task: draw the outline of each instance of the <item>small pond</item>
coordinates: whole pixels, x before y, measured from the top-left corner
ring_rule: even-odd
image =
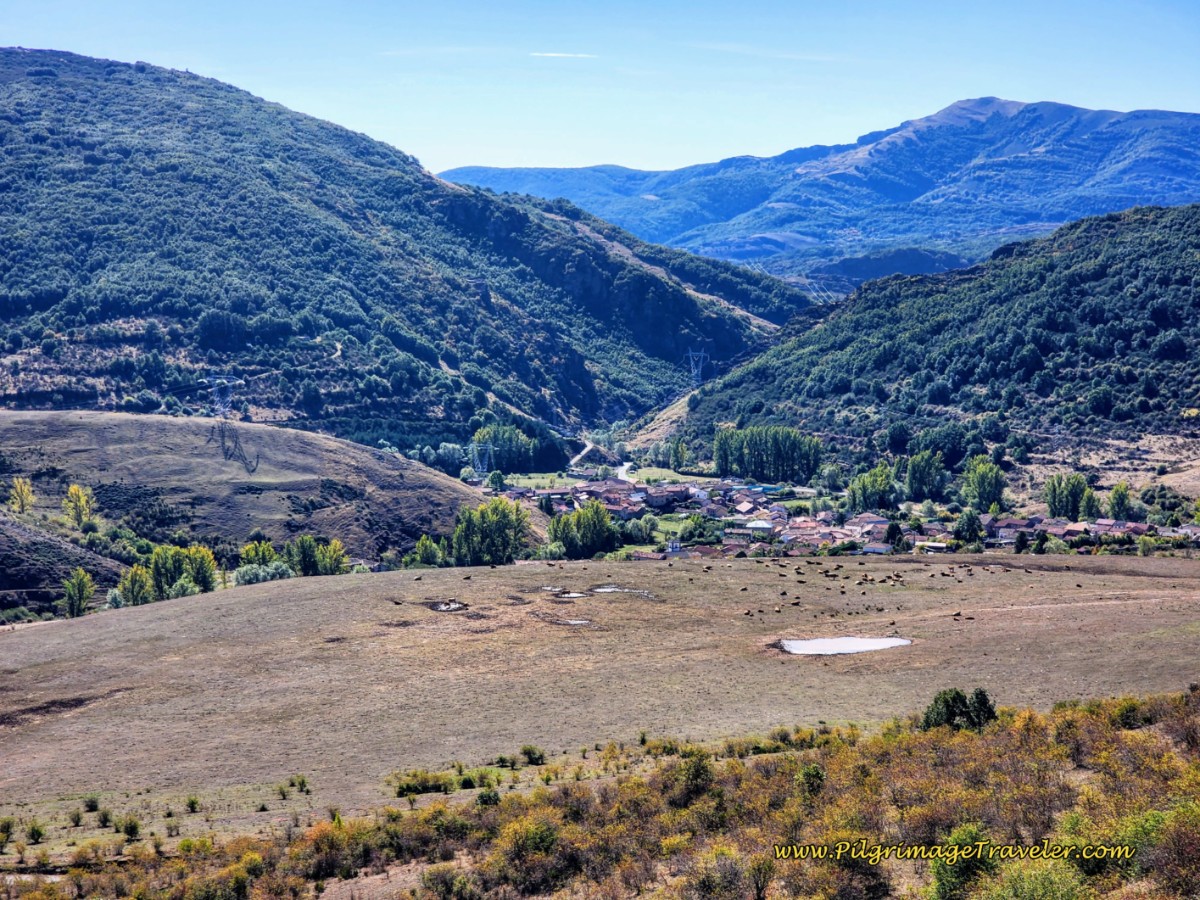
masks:
[[[875,638],[853,637],[838,637],[797,640],[779,640],[776,645],[785,652],[794,655],[834,655],[858,653],[891,648],[910,644],[911,640],[895,637]]]

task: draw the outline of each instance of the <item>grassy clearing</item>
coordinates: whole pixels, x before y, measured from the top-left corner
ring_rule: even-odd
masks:
[[[579,479],[559,473],[552,472],[546,473],[505,474],[505,483],[510,487],[519,487],[537,490],[568,487],[578,482]]]
[[[631,471],[631,476],[637,480],[649,484],[654,484],[662,481],[683,483],[692,482],[699,484],[716,483],[719,479],[714,477],[691,475],[680,473],[668,468],[646,466]]]

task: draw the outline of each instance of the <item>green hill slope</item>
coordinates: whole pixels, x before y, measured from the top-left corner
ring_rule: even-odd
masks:
[[[1083,109],[1056,103],[1029,103],[983,98],[961,101],[930,116],[861,137],[855,144],[801,148],[771,158],[739,157],[672,171],[638,171],[611,166],[577,169],[522,169],[460,168],[442,174],[452,181],[549,197],[564,197],[644,238],[727,259],[752,259],[779,273],[811,272],[834,259],[916,247],[980,257],[1005,242],[1046,233],[1064,222],[1144,204],[1173,205],[1200,201],[1200,115],[1151,110],[1124,113]],[[885,274],[937,271],[898,256]]]
[[[704,348],[719,368],[763,345],[776,324],[807,304],[806,296],[780,282],[733,266],[648,246],[569,207],[503,199],[439,180],[394,148],[192,74],[46,51],[0,50],[0,228],[8,238],[0,255],[0,404],[12,407],[91,407],[139,411],[204,405],[197,379],[214,371],[245,379],[233,402],[256,418],[301,422],[373,444],[382,437],[402,447],[469,438],[488,406],[502,419],[518,413],[558,425],[610,421],[675,395],[687,384],[686,350]]]
[[[882,447],[884,427],[901,422],[913,432],[960,420],[969,432],[980,426],[989,440],[1003,440],[1008,429],[1028,433],[1032,442],[1099,436],[1133,436],[1146,433],[1189,434],[1197,430],[1200,385],[1200,205],[1167,209],[1145,208],[1072,223],[1047,238],[1002,247],[988,262],[970,269],[919,277],[894,277],[867,283],[822,323],[795,334],[750,363],[704,386],[690,399],[685,431],[699,448],[710,442],[714,427],[723,424],[789,424],[856,442],[860,447],[871,437]]]

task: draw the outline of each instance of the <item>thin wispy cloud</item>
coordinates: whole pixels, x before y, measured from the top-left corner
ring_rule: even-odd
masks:
[[[553,52],[533,52],[529,54],[531,57],[548,58],[592,59],[598,58],[597,54],[581,53]]]

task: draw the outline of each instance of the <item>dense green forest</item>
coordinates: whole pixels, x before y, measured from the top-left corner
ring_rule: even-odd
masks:
[[[260,419],[286,420],[373,444],[382,439],[403,449],[469,439],[482,426],[515,422],[544,444],[536,420],[565,428],[635,415],[682,392],[688,381],[687,350],[704,349],[718,370],[762,347],[773,327],[807,305],[806,295],[773,279],[722,263],[647,245],[566,205],[496,197],[441,181],[399,150],[211,80],[139,63],[130,65],[55,52],[0,50],[0,225],[8,238],[0,254],[0,403],[10,406],[108,408],[144,412],[201,410],[209,399],[201,378],[218,373],[242,379],[233,394],[234,409]]]
[[[721,426],[787,425],[827,438],[827,446],[866,453],[940,451],[950,467],[984,449],[984,442],[1007,442],[1014,451],[1077,437],[1196,432],[1200,402],[1200,206],[1142,209],[1074,222],[1047,238],[1003,247],[979,267],[937,275],[883,279],[866,284],[824,322],[796,327],[790,337],[748,364],[703,386],[690,400],[685,432],[697,452],[706,452]]]
[[[939,261],[961,254],[977,259],[1010,240],[1041,235],[1070,220],[1146,204],[1173,205],[1200,201],[1200,115],[1144,109],[1127,113],[1084,109],[1051,102],[1023,103],[991,97],[960,101],[934,114],[862,136],[855,143],[798,148],[770,158],[742,156],[670,171],[641,171],[610,165],[579,169],[466,167],[442,173],[452,181],[544,197],[562,197],[646,239],[725,259],[754,259],[775,273],[806,273],[835,290],[881,275],[942,271]]]

